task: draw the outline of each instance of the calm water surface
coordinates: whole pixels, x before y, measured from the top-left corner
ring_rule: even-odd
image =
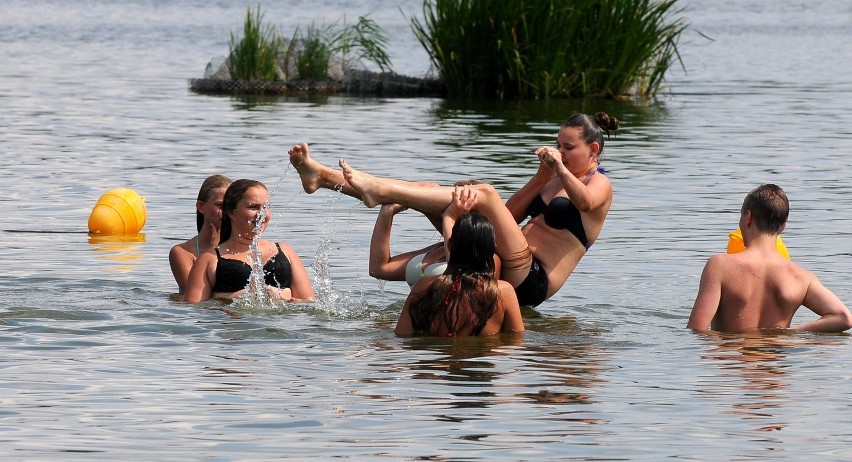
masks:
[[[236,98],[193,95],[185,80],[201,76],[208,60],[227,53],[228,32],[240,28],[246,4],[226,1],[9,0],[0,19],[0,239],[0,440],[3,459],[172,460],[355,459],[516,460],[549,459],[848,460],[852,455],[850,336],[771,333],[749,336],[700,336],[684,330],[704,260],[724,248],[744,193],[762,182],[775,182],[787,189],[793,209],[785,239],[795,260],[814,271],[848,303],[852,302],[849,181],[852,146],[852,4],[844,0],[681,2],[691,25],[679,43],[685,68],[671,71],[668,92],[652,104],[592,101],[504,102],[332,97]],[[464,176],[488,179],[508,196],[536,170],[532,149],[553,141],[558,123],[573,111],[599,110],[621,117],[623,130],[607,146],[603,160],[615,185],[615,201],[602,236],[559,294],[526,316],[528,332],[521,338],[463,339],[397,339],[391,330],[408,287],[403,283],[380,284],[367,275],[367,250],[376,212],[334,192],[305,195],[285,158],[288,146],[306,140],[321,161],[341,159],[379,175],[449,183]],[[321,299],[315,304],[265,307],[246,304],[188,306],[169,299],[175,288],[167,261],[168,248],[194,235],[193,202],[202,179],[213,173],[259,179],[271,187],[274,217],[266,237],[289,241],[302,254]],[[311,0],[263,4],[266,18],[282,28],[371,14],[393,37],[391,52],[397,71],[420,76],[429,70],[428,58],[411,33],[405,17],[420,14],[420,2]],[[100,194],[113,187],[131,187],[147,197],[148,217],[143,242],[92,242],[85,233],[88,215]],[[398,218],[392,248],[404,251],[438,239],[415,213]]]

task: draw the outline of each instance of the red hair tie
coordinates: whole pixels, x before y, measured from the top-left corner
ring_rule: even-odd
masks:
[[[460,278],[455,278],[453,281],[452,287],[445,297],[443,301],[443,305],[445,306],[449,305],[450,298],[451,296],[459,294],[460,290]]]

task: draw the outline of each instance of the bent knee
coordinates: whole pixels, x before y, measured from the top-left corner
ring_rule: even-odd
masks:
[[[493,185],[489,184],[481,184],[476,186],[476,190],[480,201],[484,200],[489,201],[497,201],[502,203],[502,198],[499,193]]]

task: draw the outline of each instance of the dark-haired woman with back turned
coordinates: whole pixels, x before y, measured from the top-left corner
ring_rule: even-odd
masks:
[[[452,227],[451,235],[447,239],[449,258],[445,272],[437,276],[424,276],[414,286],[405,303],[396,328],[396,335],[422,334],[441,337],[470,336],[485,336],[505,332],[523,332],[524,326],[519,305],[513,289],[509,283],[496,279],[494,258],[496,242],[493,226],[488,218],[472,211],[461,216]]]

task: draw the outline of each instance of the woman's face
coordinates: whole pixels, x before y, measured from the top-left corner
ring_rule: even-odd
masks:
[[[596,142],[588,145],[582,138],[582,129],[578,127],[566,127],[559,130],[557,137],[557,148],[561,155],[563,164],[571,171],[576,174],[580,174],[584,173],[593,165],[597,163],[598,155],[601,146]]]
[[[205,224],[212,223],[219,230],[221,226],[222,212],[222,205],[225,192],[227,188],[223,187],[210,189],[209,198],[205,201],[197,201],[196,207],[198,212],[202,214],[204,218]]]
[[[247,189],[234,211],[230,213],[230,217],[233,231],[248,239],[253,238],[256,221],[264,207],[267,203],[269,198],[268,191],[260,187],[252,187]],[[271,211],[267,209],[265,217],[261,227],[261,232],[265,229],[271,217]]]

